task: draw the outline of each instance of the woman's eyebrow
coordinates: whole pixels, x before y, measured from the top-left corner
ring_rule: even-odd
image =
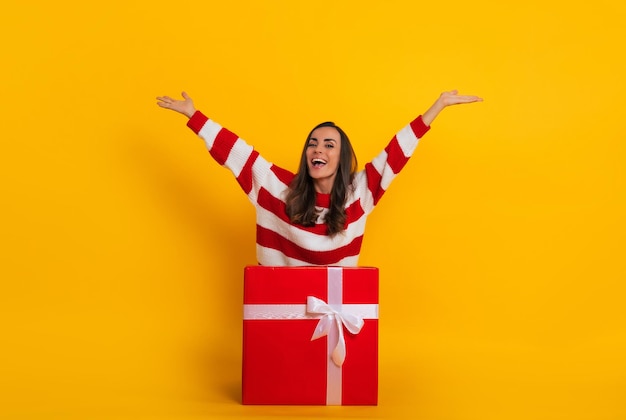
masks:
[[[332,138],[326,138],[322,141],[331,141],[335,142],[338,141]],[[309,140],[319,141],[318,140],[318,139],[314,137],[310,137]]]

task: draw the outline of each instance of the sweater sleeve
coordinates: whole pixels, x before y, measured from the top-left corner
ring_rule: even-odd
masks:
[[[362,205],[365,212],[370,213],[388,188],[390,184],[406,164],[417,146],[419,139],[429,131],[430,127],[425,124],[421,116],[419,116],[394,136],[384,150],[370,162],[366,164],[364,169],[359,175],[365,179],[360,181],[364,183],[362,193]]]
[[[188,127],[203,139],[212,157],[221,165],[229,169],[236,178],[239,184],[250,200],[255,204],[260,187],[268,183],[268,178],[274,176],[282,171],[260,156],[257,151],[234,133],[221,126],[204,115],[199,110],[187,122]]]

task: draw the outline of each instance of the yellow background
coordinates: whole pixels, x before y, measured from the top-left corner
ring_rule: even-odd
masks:
[[[621,1],[500,3],[489,1],[409,2],[318,1],[170,2],[155,1],[55,2],[9,0],[1,14],[1,157],[0,418],[110,418],[147,419],[224,417],[283,418],[315,417],[445,419],[626,419],[625,233],[626,131],[624,127],[626,8]],[[189,92],[201,110],[255,145],[266,158],[294,170],[306,132],[319,121],[334,120],[349,133],[362,164],[376,155],[396,131],[429,106],[443,90],[455,89],[484,97],[486,102],[446,109],[370,219],[360,263],[381,268],[380,406],[376,407],[251,407],[239,405],[242,267],[255,263],[253,209],[228,171],[216,165],[181,117],[155,106],[155,96]]]

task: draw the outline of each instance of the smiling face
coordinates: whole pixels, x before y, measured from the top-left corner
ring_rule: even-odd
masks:
[[[341,136],[337,129],[333,127],[319,127],[312,132],[308,140],[306,154],[308,172],[313,181],[317,192],[328,194],[330,193],[339,167],[341,148]]]

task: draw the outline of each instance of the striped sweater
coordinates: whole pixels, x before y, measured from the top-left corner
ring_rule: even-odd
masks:
[[[197,111],[186,124],[204,140],[210,153],[219,164],[228,168],[234,175],[256,210],[256,247],[258,264],[272,266],[329,265],[338,266],[357,266],[367,218],[389,186],[391,182],[404,166],[416,147],[419,139],[429,130],[420,116],[395,135],[385,149],[354,176],[354,189],[349,195],[345,206],[347,219],[344,231],[332,237],[326,234],[324,219],[329,207],[330,195],[318,193],[316,203],[319,216],[315,226],[307,227],[291,223],[285,211],[285,196],[294,174],[267,161],[252,147],[236,135]]]

